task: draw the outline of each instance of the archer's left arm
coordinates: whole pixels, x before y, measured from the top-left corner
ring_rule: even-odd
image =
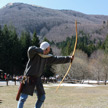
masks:
[[[53,56],[47,59],[47,64],[61,64],[68,63],[72,61],[72,57],[70,56]]]

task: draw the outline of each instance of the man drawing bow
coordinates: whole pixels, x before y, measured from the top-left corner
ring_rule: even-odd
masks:
[[[51,64],[59,64],[68,63],[73,61],[74,56],[70,57],[72,56],[56,56],[49,54],[50,50],[50,44],[47,42],[42,42],[40,45],[40,47],[33,46],[29,47],[27,52],[28,56],[28,61],[25,69],[24,74],[26,77],[25,83],[21,92],[20,98],[18,104],[17,108],[23,108],[24,103],[26,100],[28,96],[29,95],[33,95],[34,90],[36,87],[36,92],[38,99],[36,103],[35,108],[41,108],[43,101],[44,103],[45,97],[45,93],[41,79],[41,76],[43,72],[46,65]]]

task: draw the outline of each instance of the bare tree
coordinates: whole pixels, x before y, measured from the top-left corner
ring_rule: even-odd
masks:
[[[70,71],[70,76],[71,76],[76,79],[83,80],[81,79],[86,79],[87,78],[89,73],[88,72],[88,58],[87,54],[80,50],[77,50],[75,54],[75,61],[74,59],[72,67]]]
[[[82,51],[81,50],[77,50],[75,54],[75,57],[73,61],[72,66],[69,73],[67,77],[69,78],[67,79],[71,78],[69,79],[77,79],[81,80],[87,78],[88,78],[89,75],[88,70],[88,58],[87,54],[86,54]],[[61,64],[63,65],[58,65],[54,66],[55,69],[57,74],[64,76],[64,75],[66,72],[69,66],[69,64]]]
[[[104,57],[104,51],[102,50],[98,50],[94,52],[91,56],[89,62],[89,70],[92,74],[92,78],[90,79],[97,79],[99,85],[100,80],[103,80],[104,78],[104,70],[103,66],[102,57]]]
[[[108,77],[108,54],[104,53],[102,57],[101,56],[101,61],[103,65],[104,75],[105,85],[106,85]]]

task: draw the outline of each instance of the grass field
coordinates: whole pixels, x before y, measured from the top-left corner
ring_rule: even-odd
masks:
[[[60,88],[56,94],[55,91],[56,87],[47,87],[45,86],[46,95],[46,99],[44,103],[44,107],[43,105],[42,108],[108,108],[108,86],[100,85],[101,86],[91,87],[60,87]],[[17,101],[15,100],[18,88],[18,86],[0,86],[0,108],[17,108]],[[32,98],[30,95],[25,103],[24,108],[34,108],[35,103],[37,98],[35,94],[34,95]]]

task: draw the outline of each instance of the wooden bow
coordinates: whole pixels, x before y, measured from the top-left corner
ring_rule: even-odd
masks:
[[[56,89],[56,93],[57,92],[60,86],[69,72],[72,65],[72,62],[71,62],[67,71],[59,85]],[[75,54],[77,43],[77,21],[75,21],[76,31],[76,41],[74,47],[74,49],[72,55],[73,57]]]

